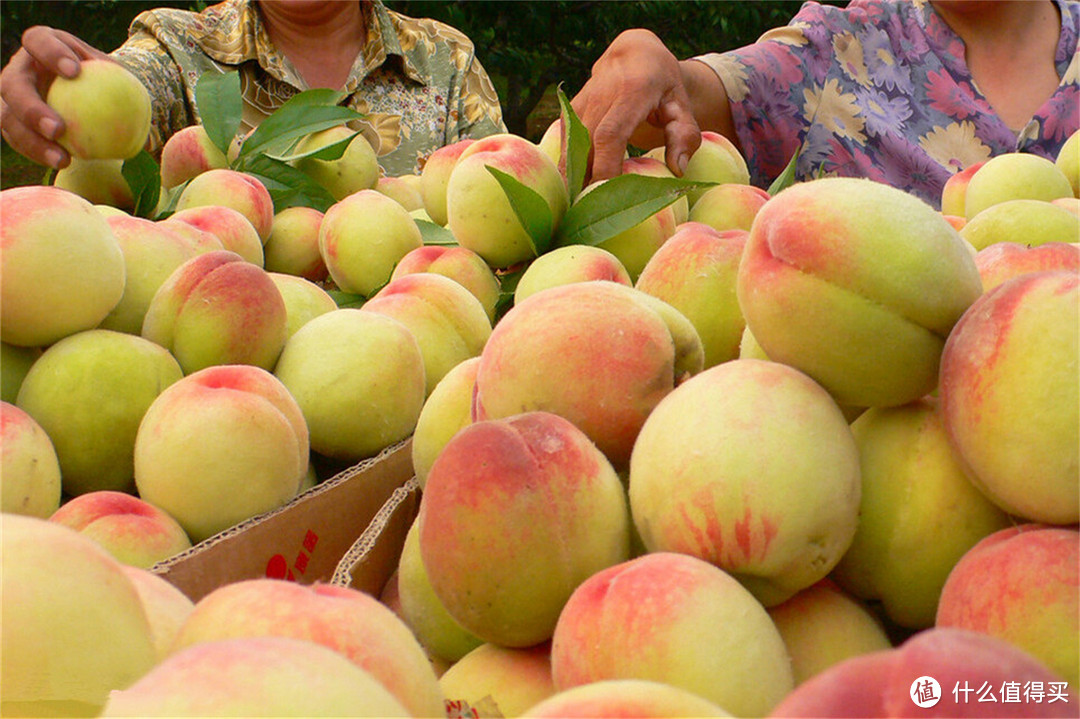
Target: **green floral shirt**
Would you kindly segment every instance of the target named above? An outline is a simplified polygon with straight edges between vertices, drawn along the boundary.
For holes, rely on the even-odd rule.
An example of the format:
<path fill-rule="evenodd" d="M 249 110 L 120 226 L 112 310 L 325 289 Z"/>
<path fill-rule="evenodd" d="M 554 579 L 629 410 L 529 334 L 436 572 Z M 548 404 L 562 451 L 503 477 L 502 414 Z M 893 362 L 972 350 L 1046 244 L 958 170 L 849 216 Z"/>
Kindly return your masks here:
<path fill-rule="evenodd" d="M 374 0 L 365 48 L 356 59 L 344 88 L 348 106 L 367 116 L 354 125 L 374 147 L 384 174 L 394 176 L 419 172 L 428 155 L 437 148 L 467 137 L 480 137 L 506 131 L 496 91 L 475 55 L 473 42 L 456 29 L 430 19 L 414 19 L 389 10 L 378 0 Z M 198 122 L 194 96 L 195 83 L 204 71 L 239 71 L 243 101 L 242 135 L 248 132 L 294 94 L 309 88 L 289 61 L 273 47 L 254 0 L 226 0 L 199 13 L 173 9 L 158 9 L 138 14 L 129 28 L 129 39 L 112 55 L 143 80 L 155 100 L 150 145 L 155 154 L 173 132 Z"/>

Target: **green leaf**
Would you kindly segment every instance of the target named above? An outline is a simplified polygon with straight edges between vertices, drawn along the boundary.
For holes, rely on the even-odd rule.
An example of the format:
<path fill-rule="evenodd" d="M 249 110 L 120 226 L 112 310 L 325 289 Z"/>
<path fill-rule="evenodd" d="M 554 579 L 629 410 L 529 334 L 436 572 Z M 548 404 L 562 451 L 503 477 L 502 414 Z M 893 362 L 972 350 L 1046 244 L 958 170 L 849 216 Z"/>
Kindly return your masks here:
<path fill-rule="evenodd" d="M 566 132 L 566 175 L 571 202 L 576 199 L 583 187 L 587 170 L 589 154 L 591 149 L 591 141 L 588 130 L 580 120 L 560 86 L 557 91 L 561 112 L 561 119 Z"/>
<path fill-rule="evenodd" d="M 264 153 L 270 157 L 285 162 L 290 163 L 303 158 L 310 158 L 328 161 L 336 160 L 342 157 L 348 147 L 359 132 L 352 132 L 351 134 L 329 144 L 308 151 L 296 152 L 294 144 L 286 153 L 276 154 Z"/>
<path fill-rule="evenodd" d="M 173 188 L 169 189 L 161 188 L 166 198 L 163 202 L 159 199 L 158 205 L 161 207 L 151 219 L 158 220 L 164 219 L 174 213 L 180 196 L 191 180 L 188 180 Z"/>
<path fill-rule="evenodd" d="M 331 193 L 302 171 L 282 161 L 263 155 L 258 155 L 250 157 L 245 172 L 257 178 L 266 186 L 274 203 L 275 212 L 297 205 L 311 207 L 323 212 L 336 202 Z"/>
<path fill-rule="evenodd" d="M 258 125 L 245 140 L 240 151 L 241 159 L 260 153 L 280 154 L 288 150 L 296 140 L 305 135 L 343 124 L 348 121 L 363 118 L 363 114 L 350 108 L 336 105 L 343 93 L 326 89 L 314 89 L 301 92 L 291 98 Z"/>
<path fill-rule="evenodd" d="M 545 253 L 551 246 L 555 224 L 552 211 L 542 196 L 509 174 L 489 165 L 487 169 L 496 178 L 507 197 L 521 225 L 529 236 L 534 254 L 539 255 Z"/>
<path fill-rule="evenodd" d="M 788 164 L 782 172 L 770 185 L 767 191 L 770 196 L 777 194 L 782 190 L 796 183 L 796 168 L 801 149 L 801 147 L 796 150 Z"/>
<path fill-rule="evenodd" d="M 516 288 L 528 265 L 527 264 L 519 268 L 508 272 L 498 274 L 498 278 L 500 286 L 500 293 L 496 303 L 495 312 L 496 321 L 504 315 L 513 307 Z"/>
<path fill-rule="evenodd" d="M 148 218 L 152 216 L 157 207 L 161 191 L 161 182 L 160 167 L 151 154 L 144 149 L 132 158 L 125 160 L 122 165 L 121 172 L 131 191 L 134 199 L 134 206 L 132 214 L 138 217 Z"/>
<path fill-rule="evenodd" d="M 575 244 L 596 245 L 635 226 L 697 187 L 710 187 L 717 183 L 695 182 L 675 178 L 655 177 L 628 173 L 610 179 L 594 187 L 582 196 L 569 208 L 560 224 L 556 239 L 556 247 Z"/>
<path fill-rule="evenodd" d="M 226 155 L 231 143 L 239 129 L 242 116 L 242 100 L 238 72 L 217 73 L 208 71 L 199 76 L 195 90 L 196 104 L 201 122 L 211 142 Z"/>
<path fill-rule="evenodd" d="M 422 240 L 424 245 L 456 246 L 458 242 L 450 230 L 433 222 L 425 220 L 415 220 L 416 223 L 421 232 Z"/>
<path fill-rule="evenodd" d="M 366 298 L 362 295 L 347 293 L 342 290 L 331 289 L 326 291 L 334 300 L 337 304 L 339 308 L 359 308 L 366 302 Z"/>

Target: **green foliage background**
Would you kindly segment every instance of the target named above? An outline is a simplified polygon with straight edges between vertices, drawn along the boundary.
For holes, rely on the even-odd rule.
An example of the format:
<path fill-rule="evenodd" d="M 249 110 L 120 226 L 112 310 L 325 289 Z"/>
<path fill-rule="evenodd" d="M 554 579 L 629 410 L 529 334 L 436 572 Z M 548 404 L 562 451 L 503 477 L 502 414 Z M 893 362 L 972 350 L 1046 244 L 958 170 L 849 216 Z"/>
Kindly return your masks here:
<path fill-rule="evenodd" d="M 796 0 L 384 0 L 389 8 L 416 17 L 429 17 L 443 21 L 466 33 L 476 44 L 478 57 L 497 85 L 509 131 L 536 140 L 559 111 L 554 88 L 559 83 L 571 98 L 587 80 L 592 65 L 618 32 L 631 27 L 646 27 L 657 33 L 680 58 L 752 43 L 765 29 L 786 23 L 803 3 Z M 210 4 L 204 0 L 5 0 L 0 3 L 0 51 L 4 65 L 18 48 L 23 30 L 38 23 L 69 30 L 96 47 L 110 51 L 125 40 L 129 22 L 142 10 L 165 6 L 199 10 Z M 14 153 L 4 144 L 0 158 L 0 183 L 1 187 L 39 182 L 43 172 Z M 838 5 L 847 0 L 828 0 Z"/>

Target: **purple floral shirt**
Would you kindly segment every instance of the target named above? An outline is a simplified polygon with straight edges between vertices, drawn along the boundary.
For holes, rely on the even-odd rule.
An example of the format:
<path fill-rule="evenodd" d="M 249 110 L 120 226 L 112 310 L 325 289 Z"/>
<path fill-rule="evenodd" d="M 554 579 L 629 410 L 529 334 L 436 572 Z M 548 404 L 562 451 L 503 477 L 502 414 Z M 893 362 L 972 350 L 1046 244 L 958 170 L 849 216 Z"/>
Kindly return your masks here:
<path fill-rule="evenodd" d="M 997 154 L 1022 150 L 1054 160 L 1066 139 L 1078 129 L 1080 65 L 1076 44 L 1080 28 L 1080 1 L 1054 0 L 1062 20 L 1055 61 L 1061 82 L 1056 92 L 1019 132 L 1009 129 L 978 90 L 966 64 L 962 41 L 935 11 L 928 0 L 854 0 L 845 9 L 807 1 L 789 25 L 766 33 L 756 44 L 726 53 L 699 57 L 718 73 L 727 90 L 736 129 L 755 185 L 766 187 L 781 173 L 797 149 L 800 154 L 796 169 L 799 180 L 828 175 L 868 177 L 901 188 L 939 208 L 943 183 L 954 173 Z"/>

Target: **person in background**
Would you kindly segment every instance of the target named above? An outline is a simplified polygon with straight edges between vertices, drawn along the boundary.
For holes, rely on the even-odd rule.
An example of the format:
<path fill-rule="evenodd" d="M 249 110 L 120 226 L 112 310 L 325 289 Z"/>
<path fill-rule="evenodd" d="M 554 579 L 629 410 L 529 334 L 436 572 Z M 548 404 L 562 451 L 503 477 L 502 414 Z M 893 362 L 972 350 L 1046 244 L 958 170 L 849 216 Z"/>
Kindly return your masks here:
<path fill-rule="evenodd" d="M 572 104 L 593 137 L 592 180 L 618 175 L 627 142 L 643 149 L 666 145 L 667 164 L 678 175 L 700 142 L 700 130 L 718 131 L 731 139 L 746 157 L 752 183 L 766 189 L 798 151 L 797 178 L 803 180 L 823 175 L 866 177 L 893 185 L 939 207 L 943 184 L 953 173 L 1000 153 L 1023 151 L 1054 159 L 1067 138 L 1078 129 L 1080 65 L 1076 43 L 1080 28 L 1080 3 L 1075 0 L 853 0 L 845 8 L 806 2 L 788 26 L 766 32 L 756 43 L 740 49 L 679 61 L 652 32 L 639 28 L 620 33 L 595 64 L 591 76 Z"/>
<path fill-rule="evenodd" d="M 354 124 L 372 144 L 385 175 L 417 174 L 429 153 L 444 145 L 505 131 L 497 94 L 469 39 L 456 29 L 429 19 L 414 19 L 389 10 L 378 0 L 226 0 L 198 12 L 162 8 L 141 13 L 132 21 L 127 42 L 108 55 L 142 79 L 152 97 L 153 119 L 148 149 L 156 155 L 172 133 L 198 122 L 194 93 L 196 81 L 203 72 L 239 70 L 243 100 L 241 134 L 245 134 L 296 93 L 315 87 L 345 91 L 347 105 L 367 116 Z M 0 131 L 12 147 L 30 159 L 53 168 L 64 168 L 71 160 L 55 139 L 63 132 L 61 120 L 42 99 L 54 76 L 76 77 L 80 60 L 107 55 L 67 32 L 37 25 L 24 32 L 21 46 L 0 74 Z"/>

